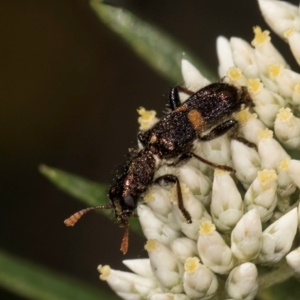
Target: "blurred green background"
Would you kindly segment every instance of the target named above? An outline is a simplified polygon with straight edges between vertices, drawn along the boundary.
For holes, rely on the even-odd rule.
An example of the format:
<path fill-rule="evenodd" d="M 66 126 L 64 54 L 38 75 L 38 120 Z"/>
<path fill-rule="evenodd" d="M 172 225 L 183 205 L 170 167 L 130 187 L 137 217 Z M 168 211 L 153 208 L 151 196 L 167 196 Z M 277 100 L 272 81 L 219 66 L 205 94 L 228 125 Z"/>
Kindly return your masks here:
<path fill-rule="evenodd" d="M 87 282 L 101 289 L 108 289 L 106 283 L 100 282 L 96 268 L 100 264 L 108 264 L 117 269 L 125 269 L 120 262 L 124 259 L 146 257 L 143 249 L 144 239 L 131 233 L 129 253 L 124 257 L 119 250 L 123 231 L 107 219 L 92 212 L 73 228 L 66 228 L 63 224 L 63 219 L 85 206 L 57 189 L 38 172 L 38 166 L 42 163 L 74 173 L 98 182 L 110 183 L 117 166 L 121 164 L 128 148 L 135 146 L 138 127 L 136 109 L 141 105 L 149 109 L 156 109 L 160 115 L 165 106 L 169 89 L 178 82 L 171 82 L 155 72 L 144 62 L 134 54 L 122 39 L 102 24 L 85 0 L 0 0 L 0 104 L 0 141 L 1 179 L 0 240 L 1 248 L 18 256 Z M 218 35 L 242 37 L 248 41 L 253 39 L 252 26 L 257 25 L 268 28 L 260 14 L 256 1 L 224 0 L 159 1 L 112 0 L 108 3 L 130 10 L 143 19 L 161 28 L 187 47 L 182 52 L 192 49 L 194 54 L 205 61 L 217 73 L 217 60 L 215 48 L 215 40 Z M 287 46 L 272 34 L 272 39 L 291 65 L 295 65 Z M 0 299 L 25 299 L 4 290 L 0 290 Z"/>

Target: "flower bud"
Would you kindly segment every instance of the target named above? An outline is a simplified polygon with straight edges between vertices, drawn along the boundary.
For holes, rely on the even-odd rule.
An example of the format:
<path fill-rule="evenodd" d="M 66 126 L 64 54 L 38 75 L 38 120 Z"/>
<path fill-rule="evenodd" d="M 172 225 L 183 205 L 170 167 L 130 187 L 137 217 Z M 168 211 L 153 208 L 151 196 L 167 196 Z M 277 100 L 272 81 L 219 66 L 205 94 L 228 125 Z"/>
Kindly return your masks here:
<path fill-rule="evenodd" d="M 197 199 L 199 199 L 204 205 L 208 205 L 211 201 L 211 191 L 212 183 L 209 177 L 205 176 L 201 171 L 190 165 L 186 164 L 185 165 L 178 167 L 178 177 L 180 181 L 185 183 L 189 189 Z"/>
<path fill-rule="evenodd" d="M 232 55 L 231 47 L 229 43 L 228 39 L 220 35 L 217 39 L 216 46 L 217 50 L 217 54 L 219 62 L 219 66 L 218 71 L 220 79 L 221 78 L 227 75 L 227 70 L 231 67 L 235 66 Z"/>
<path fill-rule="evenodd" d="M 261 167 L 264 169 L 273 169 L 277 170 L 281 160 L 285 159 L 289 156 L 279 143 L 273 138 L 273 133 L 270 129 L 267 129 L 263 130 L 259 130 L 258 133 L 259 140 L 257 145 L 258 147 L 258 152 L 260 156 L 261 160 Z M 272 153 L 272 155 L 269 154 Z"/>
<path fill-rule="evenodd" d="M 231 250 L 234 256 L 241 262 L 253 261 L 257 256 L 261 248 L 262 238 L 262 227 L 259 213 L 256 209 L 252 209 L 244 215 L 239 221 L 233 230 L 231 234 Z"/>
<path fill-rule="evenodd" d="M 171 191 L 171 197 L 173 204 L 174 202 L 173 209 L 173 214 L 177 223 L 180 227 L 181 231 L 188 237 L 196 241 L 198 238 L 199 225 L 201 221 L 211 220 L 211 216 L 207 212 L 204 206 L 189 190 L 184 183 L 180 184 L 182 193 L 184 207 L 190 215 L 193 223 L 188 223 L 185 217 L 180 209 L 178 205 L 177 192 L 177 187 L 174 185 Z"/>
<path fill-rule="evenodd" d="M 300 274 L 300 247 L 298 247 L 298 248 L 292 251 L 286 256 L 286 260 L 288 264 L 296 273 Z"/>
<path fill-rule="evenodd" d="M 258 2 L 262 13 L 267 24 L 271 27 L 274 32 L 282 38 L 285 38 L 284 32 L 290 28 L 295 28 L 296 30 L 300 30 L 300 26 L 299 11 L 298 7 L 290 3 L 282 1 L 271 1 L 259 0 Z"/>
<path fill-rule="evenodd" d="M 254 51 L 252 47 L 251 47 L 249 43 L 240 38 L 233 37 L 230 39 L 230 43 L 232 50 L 232 54 L 235 66 L 237 66 L 243 73 L 247 78 L 255 78 L 259 76 L 258 71 L 257 65 L 255 60 Z"/>
<path fill-rule="evenodd" d="M 130 259 L 126 260 L 123 260 L 123 264 L 127 267 L 132 271 L 138 275 L 145 277 L 153 277 L 153 275 L 150 264 L 150 260 L 148 259 Z"/>
<path fill-rule="evenodd" d="M 258 115 L 265 125 L 271 128 L 274 126 L 274 123 L 278 110 L 285 105 L 286 105 L 286 101 L 279 95 L 275 93 L 264 87 L 258 78 L 254 79 L 249 77 L 248 82 L 248 89 L 255 104 L 254 110 Z"/>
<path fill-rule="evenodd" d="M 215 295 L 217 291 L 218 285 L 218 281 L 215 274 L 210 270 L 199 262 L 199 259 L 196 257 L 189 257 L 186 261 L 184 266 L 185 270 L 184 274 L 183 281 L 184 290 L 187 296 L 191 299 L 209 299 Z"/>
<path fill-rule="evenodd" d="M 209 80 L 202 75 L 199 70 L 194 67 L 188 60 L 184 58 L 181 62 L 181 70 L 185 85 L 186 88 L 191 91 L 196 92 L 210 83 Z M 180 93 L 180 98 L 181 102 L 184 102 L 187 98 L 191 97 L 190 96 L 183 93 Z"/>
<path fill-rule="evenodd" d="M 278 91 L 283 97 L 288 98 L 292 98 L 294 92 L 294 88 L 296 84 L 300 82 L 300 74 L 297 73 L 293 71 L 283 67 L 284 66 L 276 64 L 274 65 L 269 65 L 268 68 L 273 80 L 276 84 L 278 88 Z"/>
<path fill-rule="evenodd" d="M 197 244 L 198 251 L 200 258 L 204 265 L 210 269 L 214 272 L 220 274 L 227 274 L 234 266 L 235 262 L 234 258 L 230 249 L 221 236 L 216 230 L 215 226 L 209 221 L 205 221 L 200 224 L 199 238 Z"/>
<path fill-rule="evenodd" d="M 170 244 L 171 249 L 175 255 L 176 255 L 180 262 L 184 264 L 186 260 L 188 257 L 192 257 L 198 255 L 197 249 L 197 245 L 195 241 L 190 239 L 186 237 L 180 237 L 171 242 L 171 246 Z"/>
<path fill-rule="evenodd" d="M 300 188 L 300 161 L 287 158 L 287 159 L 283 161 L 286 165 L 286 171 L 289 177 L 295 185 L 299 188 Z"/>
<path fill-rule="evenodd" d="M 145 205 L 146 203 L 148 207 L 150 207 L 156 218 L 157 218 L 164 223 L 174 229 L 179 229 L 179 227 L 174 227 L 174 218 L 172 215 L 172 204 L 170 200 L 171 195 L 169 190 L 165 189 L 165 188 L 158 185 L 152 185 L 148 190 L 143 198 Z"/>
<path fill-rule="evenodd" d="M 281 108 L 278 113 L 275 121 L 275 125 L 274 129 L 277 137 L 282 144 L 286 147 L 290 149 L 299 149 L 300 147 L 300 119 L 295 117 L 292 112 L 290 108 Z"/>
<path fill-rule="evenodd" d="M 246 139 L 250 142 L 257 144 L 259 140 L 259 138 L 258 134 L 260 130 L 265 129 L 265 125 L 258 119 L 257 118 L 257 114 L 253 113 L 250 113 L 248 108 L 247 108 L 235 114 L 235 118 L 239 123 L 240 124 L 239 133 L 240 134 Z"/>
<path fill-rule="evenodd" d="M 297 208 L 295 208 L 284 215 L 279 219 L 273 223 L 263 232 L 262 237 L 262 246 L 261 251 L 258 257 L 257 262 L 265 265 L 277 263 L 279 261 L 290 251 L 297 230 L 298 222 Z"/>
<path fill-rule="evenodd" d="M 247 191 L 244 198 L 244 202 L 246 207 L 246 210 L 249 211 L 253 209 L 257 209 L 260 215 L 261 221 L 265 222 L 271 218 L 277 203 L 277 197 L 276 193 L 277 187 L 277 173 L 273 170 L 269 170 L 265 169 L 265 170 L 258 172 L 257 178 L 256 178 Z"/>
<path fill-rule="evenodd" d="M 294 27 L 289 27 L 284 33 L 284 35 L 287 40 L 290 47 L 292 53 L 298 64 L 300 64 L 300 50 L 299 52 L 300 46 L 300 32 L 296 31 Z M 299 19 L 299 16 L 298 17 Z"/>
<path fill-rule="evenodd" d="M 260 74 L 264 74 L 265 76 L 269 76 L 268 70 L 268 66 L 274 64 L 279 64 L 286 68 L 287 64 L 282 56 L 274 46 L 271 42 L 271 39 L 269 35 L 270 32 L 266 30 L 262 31 L 260 26 L 254 27 L 254 32 L 255 36 L 251 44 L 255 47 L 254 53 L 258 68 Z"/>
<path fill-rule="evenodd" d="M 137 209 L 140 221 L 144 235 L 149 239 L 154 239 L 158 240 L 161 244 L 169 245 L 171 241 L 172 241 L 180 236 L 180 232 L 176 230 L 173 229 L 157 218 L 152 211 L 151 208 L 146 205 L 140 204 Z"/>
<path fill-rule="evenodd" d="M 229 173 L 222 170 L 216 170 L 213 183 L 211 209 L 211 214 L 214 222 L 218 230 L 225 231 L 231 231 L 243 215 L 243 202 L 240 194 L 234 182 Z"/>
<path fill-rule="evenodd" d="M 178 293 L 182 293 L 183 291 L 182 283 L 183 267 L 173 252 L 167 247 L 155 240 L 148 240 L 145 246 L 145 251 L 147 249 L 150 260 L 152 271 L 156 278 L 159 284 L 161 289 L 165 292 Z"/>
<path fill-rule="evenodd" d="M 256 266 L 253 263 L 247 262 L 233 269 L 230 273 L 226 282 L 226 289 L 229 297 L 233 299 L 250 300 L 254 299 L 256 295 L 258 288 L 258 274 Z"/>
<path fill-rule="evenodd" d="M 143 299 L 147 298 L 152 291 L 158 287 L 156 280 L 152 276 L 152 278 L 140 276 L 132 273 L 114 270 L 109 267 L 110 266 L 105 266 L 99 265 L 98 270 L 101 274 L 99 279 L 106 281 L 109 285 L 121 298 L 126 299 Z"/>
<path fill-rule="evenodd" d="M 240 69 L 236 67 L 232 67 L 227 70 L 227 75 L 226 79 L 230 79 L 228 81 L 233 84 L 239 87 L 241 86 L 245 86 L 247 84 L 247 80 Z"/>
<path fill-rule="evenodd" d="M 249 188 L 250 184 L 253 182 L 257 175 L 257 173 L 260 169 L 260 158 L 256 150 L 238 141 L 233 139 L 231 142 L 231 146 L 233 165 L 236 172 L 236 176 L 246 189 Z"/>
<path fill-rule="evenodd" d="M 230 166 L 232 165 L 231 161 L 230 140 L 227 134 L 225 134 L 221 136 L 212 140 L 198 143 L 194 151 L 196 154 L 216 164 Z"/>
<path fill-rule="evenodd" d="M 163 293 L 157 293 L 153 294 L 147 299 L 152 300 L 190 300 L 185 294 L 181 294 Z"/>

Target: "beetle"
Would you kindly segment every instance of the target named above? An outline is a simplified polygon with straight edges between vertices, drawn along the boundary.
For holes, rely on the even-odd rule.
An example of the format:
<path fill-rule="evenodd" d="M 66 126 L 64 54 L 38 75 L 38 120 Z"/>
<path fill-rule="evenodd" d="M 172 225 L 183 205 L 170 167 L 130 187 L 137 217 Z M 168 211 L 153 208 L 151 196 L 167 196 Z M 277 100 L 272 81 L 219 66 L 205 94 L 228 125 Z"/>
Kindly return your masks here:
<path fill-rule="evenodd" d="M 129 231 L 128 226 L 130 217 L 135 216 L 135 212 L 140 196 L 153 184 L 171 183 L 176 184 L 178 205 L 187 222 L 192 223 L 190 214 L 184 207 L 182 195 L 178 178 L 172 174 L 167 174 L 154 179 L 155 172 L 169 160 L 171 164 L 176 165 L 193 157 L 215 168 L 219 168 L 231 172 L 236 172 L 230 167 L 213 163 L 193 153 L 193 145 L 196 140 L 207 141 L 214 139 L 232 130 L 231 137 L 251 147 L 256 149 L 256 145 L 238 136 L 239 123 L 234 118 L 234 114 L 248 107 L 254 107 L 254 103 L 246 87 L 237 87 L 231 84 L 223 82 L 216 82 L 208 85 L 194 93 L 183 87 L 177 86 L 172 89 L 169 96 L 169 104 L 171 111 L 164 116 L 153 127 L 146 131 L 137 133 L 138 140 L 143 148 L 139 150 L 131 150 L 127 159 L 123 166 L 123 170 L 120 176 L 116 178 L 115 182 L 110 188 L 109 192 L 110 204 L 103 206 L 92 207 L 81 210 L 64 221 L 67 226 L 72 226 L 88 211 L 96 209 L 113 209 L 115 213 L 116 223 L 125 228 L 125 232 L 121 246 L 121 251 L 125 254 L 128 248 L 128 237 Z M 180 102 L 179 92 L 187 93 L 190 97 L 184 102 Z"/>

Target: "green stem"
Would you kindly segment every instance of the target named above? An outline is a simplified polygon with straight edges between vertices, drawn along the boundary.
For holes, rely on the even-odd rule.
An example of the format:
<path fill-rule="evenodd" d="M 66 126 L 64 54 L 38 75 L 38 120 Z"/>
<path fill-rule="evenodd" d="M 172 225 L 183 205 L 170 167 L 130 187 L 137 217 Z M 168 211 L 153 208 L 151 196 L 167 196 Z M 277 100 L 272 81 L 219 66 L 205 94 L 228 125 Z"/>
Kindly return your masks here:
<path fill-rule="evenodd" d="M 291 269 L 286 262 L 285 260 L 278 268 L 259 277 L 259 291 L 261 291 L 270 287 L 277 284 L 284 282 L 295 274 L 294 270 Z"/>

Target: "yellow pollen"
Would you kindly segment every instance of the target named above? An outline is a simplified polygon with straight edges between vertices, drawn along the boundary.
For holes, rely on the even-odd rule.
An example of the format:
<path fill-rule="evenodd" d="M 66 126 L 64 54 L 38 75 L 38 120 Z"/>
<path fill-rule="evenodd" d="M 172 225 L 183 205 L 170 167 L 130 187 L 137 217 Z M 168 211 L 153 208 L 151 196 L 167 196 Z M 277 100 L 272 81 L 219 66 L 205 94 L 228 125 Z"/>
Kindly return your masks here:
<path fill-rule="evenodd" d="M 100 273 L 100 280 L 106 281 L 105 280 L 109 277 L 111 270 L 111 269 L 109 265 L 104 265 L 106 266 L 99 265 L 98 268 L 97 268 Z"/>
<path fill-rule="evenodd" d="M 200 258 L 194 257 L 190 257 L 188 258 L 187 258 L 184 265 L 185 271 L 186 271 L 190 274 L 193 274 L 197 269 L 199 265 L 200 260 L 198 259 Z"/>
<path fill-rule="evenodd" d="M 147 202 L 152 202 L 156 199 L 155 198 L 152 192 L 151 191 L 151 190 L 147 193 L 146 194 L 143 199 L 144 199 L 144 202 L 149 203 Z"/>
<path fill-rule="evenodd" d="M 277 180 L 277 175 L 275 171 L 276 170 L 270 169 L 271 170 L 265 169 L 263 171 L 259 171 L 258 174 L 258 178 L 263 189 L 265 190 L 269 188 L 269 185 L 272 181 Z"/>
<path fill-rule="evenodd" d="M 230 174 L 230 172 L 225 170 L 219 169 L 216 168 L 214 172 L 215 177 L 217 175 Z"/>
<path fill-rule="evenodd" d="M 275 65 L 270 65 L 268 66 L 269 76 L 272 79 L 274 79 L 281 74 L 283 67 L 282 65 L 278 64 L 273 64 Z"/>
<path fill-rule="evenodd" d="M 200 227 L 199 234 L 206 235 L 207 235 L 215 231 L 216 229 L 215 225 L 210 221 L 205 221 L 201 223 L 200 222 Z"/>
<path fill-rule="evenodd" d="M 273 131 L 268 129 L 267 127 L 266 129 L 262 130 L 258 130 L 258 136 L 261 141 L 266 141 L 268 139 L 273 137 Z"/>
<path fill-rule="evenodd" d="M 293 116 L 293 114 L 290 108 L 280 108 L 278 113 L 277 115 L 277 119 L 278 119 L 283 122 L 285 121 L 289 121 Z"/>
<path fill-rule="evenodd" d="M 287 171 L 288 168 L 290 163 L 290 158 L 288 157 L 286 158 L 281 160 L 279 164 L 279 169 L 283 171 Z"/>
<path fill-rule="evenodd" d="M 137 111 L 140 116 L 138 119 L 138 123 L 140 124 L 140 128 L 139 129 L 143 131 L 146 130 L 148 130 L 156 121 L 156 111 L 152 110 L 147 110 L 143 107 L 140 107 Z"/>
<path fill-rule="evenodd" d="M 300 93 L 300 83 L 297 83 L 294 87 L 294 91 L 296 92 L 299 97 Z"/>
<path fill-rule="evenodd" d="M 227 73 L 228 77 L 233 81 L 240 79 L 244 76 L 243 75 L 240 69 L 235 67 L 231 67 L 231 69 L 230 67 Z"/>
<path fill-rule="evenodd" d="M 157 240 L 153 239 L 149 239 L 146 243 L 144 247 L 144 248 L 146 251 L 150 252 L 156 249 L 157 247 Z"/>
<path fill-rule="evenodd" d="M 247 108 L 241 111 L 236 114 L 235 114 L 234 118 L 242 125 L 245 125 L 248 121 L 252 119 L 256 119 L 257 118 L 257 114 L 253 113 L 253 114 L 249 112 L 249 108 Z"/>
<path fill-rule="evenodd" d="M 249 78 L 248 81 L 248 85 L 247 87 L 250 93 L 258 93 L 263 87 L 263 85 L 259 78 Z"/>
<path fill-rule="evenodd" d="M 286 39 L 287 39 L 294 34 L 295 30 L 296 29 L 292 27 L 292 28 L 287 29 L 283 34 Z"/>
<path fill-rule="evenodd" d="M 265 42 L 269 42 L 271 40 L 270 35 L 269 37 L 270 32 L 266 30 L 264 31 L 263 32 L 259 26 L 256 26 L 253 28 L 254 36 L 255 34 L 254 38 L 251 43 L 254 47 L 260 45 L 264 44 Z"/>

